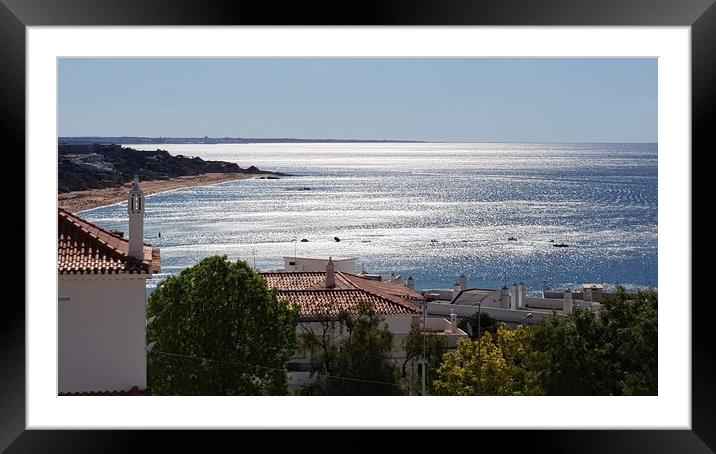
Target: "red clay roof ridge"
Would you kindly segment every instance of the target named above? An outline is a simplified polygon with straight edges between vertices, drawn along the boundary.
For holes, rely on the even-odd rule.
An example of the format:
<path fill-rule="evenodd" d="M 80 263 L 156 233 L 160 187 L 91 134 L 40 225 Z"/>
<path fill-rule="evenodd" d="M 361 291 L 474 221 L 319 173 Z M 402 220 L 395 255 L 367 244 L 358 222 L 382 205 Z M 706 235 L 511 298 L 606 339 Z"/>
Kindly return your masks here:
<path fill-rule="evenodd" d="M 403 301 L 398 301 L 376 293 L 366 289 L 359 286 L 355 283 L 344 276 L 343 277 L 351 284 L 363 291 L 377 297 L 388 300 L 403 307 L 412 311 L 420 313 L 420 309 L 415 306 L 416 305 L 407 304 Z M 357 278 L 364 279 L 359 276 L 351 275 Z M 345 273 L 340 272 L 336 272 L 340 275 L 342 275 Z M 344 274 L 350 274 L 349 272 Z"/>
<path fill-rule="evenodd" d="M 116 251 L 124 256 L 129 257 L 128 250 L 126 252 L 113 246 L 101 238 L 95 233 L 85 227 L 86 225 L 90 225 L 95 229 L 112 237 L 115 238 L 123 243 L 127 243 L 127 249 L 130 241 L 98 226 L 89 222 L 62 208 L 57 208 L 64 216 L 69 221 L 85 233 L 92 236 L 102 244 L 115 251 Z M 158 249 L 151 246 L 151 244 L 143 242 L 143 246 L 153 247 L 151 249 Z M 147 262 L 143 258 L 142 262 Z"/>

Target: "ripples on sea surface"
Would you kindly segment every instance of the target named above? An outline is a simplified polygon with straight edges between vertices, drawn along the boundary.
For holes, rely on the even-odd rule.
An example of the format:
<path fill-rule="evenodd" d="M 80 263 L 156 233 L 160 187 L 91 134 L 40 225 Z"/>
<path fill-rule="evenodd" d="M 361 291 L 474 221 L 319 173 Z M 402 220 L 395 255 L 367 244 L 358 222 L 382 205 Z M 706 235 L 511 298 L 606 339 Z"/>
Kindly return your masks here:
<path fill-rule="evenodd" d="M 161 248 L 163 273 L 151 283 L 215 254 L 246 260 L 261 269 L 283 268 L 283 256 L 306 256 L 359 257 L 358 269 L 373 273 L 391 272 L 415 279 L 416 288 L 450 288 L 463 271 L 468 278 L 468 286 L 496 288 L 520 279 L 533 291 L 539 290 L 544 279 L 553 289 L 590 282 L 635 286 L 657 286 L 657 144 L 280 144 L 192 144 L 126 145 L 142 150 L 166 149 L 172 154 L 235 162 L 245 168 L 253 164 L 262 169 L 301 175 L 277 179 L 254 179 L 182 189 L 146 197 L 145 240 Z M 82 216 L 105 228 L 127 231 L 125 203 L 82 212 Z M 569 248 L 555 248 L 549 240 L 570 244 Z"/>

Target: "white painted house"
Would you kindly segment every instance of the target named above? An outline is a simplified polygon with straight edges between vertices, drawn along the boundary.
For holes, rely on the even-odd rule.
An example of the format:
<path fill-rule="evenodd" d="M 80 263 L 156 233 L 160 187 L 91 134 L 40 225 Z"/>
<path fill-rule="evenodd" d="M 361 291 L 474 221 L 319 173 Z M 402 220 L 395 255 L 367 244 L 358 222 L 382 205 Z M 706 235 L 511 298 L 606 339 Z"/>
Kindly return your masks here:
<path fill-rule="evenodd" d="M 146 280 L 160 270 L 160 250 L 143 243 L 144 195 L 135 177 L 130 193 L 128 206 L 129 222 L 129 240 L 94 225 L 62 209 L 58 211 L 58 387 L 60 395 L 75 394 L 146 394 Z"/>

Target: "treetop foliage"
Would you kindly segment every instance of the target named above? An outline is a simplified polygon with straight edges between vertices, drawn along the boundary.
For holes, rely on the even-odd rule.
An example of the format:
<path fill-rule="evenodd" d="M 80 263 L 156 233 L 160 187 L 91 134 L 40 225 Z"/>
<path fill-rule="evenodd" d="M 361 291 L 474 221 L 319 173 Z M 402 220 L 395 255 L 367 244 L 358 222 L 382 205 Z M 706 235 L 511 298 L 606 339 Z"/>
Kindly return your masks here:
<path fill-rule="evenodd" d="M 149 298 L 147 313 L 149 324 L 147 330 L 148 344 L 152 346 L 148 359 L 149 382 L 154 394 L 185 395 L 263 395 L 287 393 L 286 361 L 295 352 L 298 309 L 278 299 L 276 291 L 268 288 L 264 279 L 252 270 L 245 261 L 231 262 L 225 257 L 214 256 L 203 259 L 200 263 L 162 281 Z"/>

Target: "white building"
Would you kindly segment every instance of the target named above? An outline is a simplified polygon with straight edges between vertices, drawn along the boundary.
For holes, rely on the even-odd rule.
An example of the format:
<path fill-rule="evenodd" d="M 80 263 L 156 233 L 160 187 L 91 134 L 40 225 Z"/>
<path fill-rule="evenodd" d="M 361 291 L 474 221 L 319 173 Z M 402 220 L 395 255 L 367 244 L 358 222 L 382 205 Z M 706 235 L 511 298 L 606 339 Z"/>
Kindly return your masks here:
<path fill-rule="evenodd" d="M 58 387 L 60 394 L 146 394 L 146 280 L 160 270 L 160 250 L 143 243 L 144 196 L 135 177 L 130 193 L 128 206 L 129 222 L 129 240 L 100 228 L 62 209 L 58 211 Z"/>
<path fill-rule="evenodd" d="M 603 298 L 603 288 L 604 288 L 602 284 L 582 284 L 583 292 L 583 300 L 593 302 L 601 302 Z"/>
<path fill-rule="evenodd" d="M 330 257 L 310 257 L 284 256 L 284 271 L 289 272 L 323 272 Z M 347 273 L 356 273 L 356 264 L 357 258 L 352 257 L 350 258 L 331 258 L 336 271 Z"/>
<path fill-rule="evenodd" d="M 428 304 L 428 316 L 446 316 L 452 312 L 461 317 L 469 317 L 480 311 L 485 313 L 497 321 L 512 327 L 522 324 L 535 324 L 553 316 L 563 316 L 571 313 L 576 307 L 598 311 L 601 307 L 603 284 L 582 284 L 583 292 L 573 292 L 569 289 L 559 292 L 549 292 L 543 288 L 542 297 L 528 297 L 526 286 L 521 282 L 513 284 L 510 289 L 506 286 L 500 289 L 466 288 L 463 274 L 452 290 L 425 290 L 424 295 Z"/>

